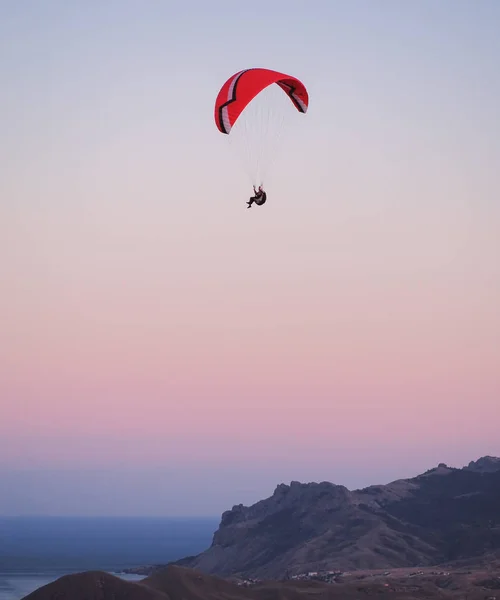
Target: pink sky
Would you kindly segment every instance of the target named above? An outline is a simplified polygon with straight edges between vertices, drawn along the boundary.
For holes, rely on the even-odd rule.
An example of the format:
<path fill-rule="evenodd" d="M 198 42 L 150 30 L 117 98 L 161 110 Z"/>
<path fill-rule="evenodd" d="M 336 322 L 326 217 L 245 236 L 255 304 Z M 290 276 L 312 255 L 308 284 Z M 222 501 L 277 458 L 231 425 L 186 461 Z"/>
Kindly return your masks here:
<path fill-rule="evenodd" d="M 195 24 L 189 12 L 160 15 L 132 3 L 122 16 L 94 7 L 60 17 L 66 22 L 36 29 L 35 22 L 12 11 L 9 43 L 19 54 L 2 66 L 10 95 L 0 101 L 6 133 L 5 171 L 0 181 L 0 470 L 25 471 L 119 469 L 168 468 L 202 469 L 229 492 L 211 499 L 210 511 L 270 494 L 275 483 L 291 478 L 326 479 L 354 486 L 417 473 L 443 460 L 457 467 L 484 454 L 499 454 L 500 386 L 500 214 L 498 203 L 499 132 L 497 115 L 500 80 L 485 39 L 499 47 L 495 31 L 458 10 L 453 29 L 443 33 L 449 15 L 429 5 L 422 13 L 408 7 L 408 22 L 393 12 L 385 26 L 367 4 L 362 14 L 374 23 L 372 34 L 358 28 L 356 9 L 339 9 L 334 32 L 324 22 L 336 12 L 325 2 L 304 33 L 310 42 L 307 56 L 280 33 L 254 55 L 240 45 L 232 56 L 216 44 L 200 55 L 176 30 L 183 25 L 201 48 L 208 38 L 200 15 Z M 251 189 L 232 161 L 212 122 L 212 103 L 223 79 L 239 69 L 260 62 L 294 72 L 311 86 L 311 110 L 275 167 L 265 208 L 247 211 L 244 202 Z M 229 467 L 247 475 L 246 491 L 232 494 L 225 473 Z M 167 107 L 172 87 L 190 91 L 175 112 Z M 399 35 L 428 40 L 399 56 Z M 160 498 L 165 512 L 182 513 L 183 501 Z M 132 33 L 138 38 L 119 58 L 112 50 Z M 297 29 L 304 24 L 297 5 L 288 25 Z M 372 54 L 384 26 L 395 32 Z M 76 496 L 60 510 L 85 510 Z M 55 50 L 70 34 L 74 37 L 63 56 Z M 270 9 L 268 27 L 275 28 L 281 13 Z M 257 22 L 255 16 L 233 14 L 225 19 Z M 94 51 L 89 54 L 85 31 L 93 31 Z M 465 39 L 471 41 L 467 57 L 457 53 Z M 433 12 L 435 29 L 427 29 L 426 10 Z M 329 56 L 351 56 L 352 71 L 340 60 Z M 32 54 L 21 39 L 45 49 Z M 112 16 L 116 25 L 110 38 L 105 25 Z M 183 59 L 177 66 L 171 61 L 172 47 Z M 202 497 L 190 510 L 205 513 Z M 155 22 L 173 27 L 170 38 Z M 471 77 L 476 85 L 463 89 L 463 78 Z M 337 72 L 335 80 L 322 78 L 325 70 Z M 12 512 L 14 504 L 0 504 L 0 511 Z"/>

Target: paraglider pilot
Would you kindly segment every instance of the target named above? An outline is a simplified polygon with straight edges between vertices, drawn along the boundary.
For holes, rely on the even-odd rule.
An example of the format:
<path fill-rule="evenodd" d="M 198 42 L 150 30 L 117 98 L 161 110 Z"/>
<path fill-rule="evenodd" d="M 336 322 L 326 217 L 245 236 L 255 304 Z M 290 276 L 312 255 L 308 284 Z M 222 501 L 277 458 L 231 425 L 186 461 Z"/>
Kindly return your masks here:
<path fill-rule="evenodd" d="M 251 208 L 252 203 L 254 203 L 260 206 L 264 204 L 266 202 L 267 198 L 266 192 L 262 190 L 262 185 L 260 185 L 257 191 L 254 184 L 253 188 L 254 192 L 254 196 L 250 198 L 248 202 L 247 203 L 248 207 L 246 208 Z"/>

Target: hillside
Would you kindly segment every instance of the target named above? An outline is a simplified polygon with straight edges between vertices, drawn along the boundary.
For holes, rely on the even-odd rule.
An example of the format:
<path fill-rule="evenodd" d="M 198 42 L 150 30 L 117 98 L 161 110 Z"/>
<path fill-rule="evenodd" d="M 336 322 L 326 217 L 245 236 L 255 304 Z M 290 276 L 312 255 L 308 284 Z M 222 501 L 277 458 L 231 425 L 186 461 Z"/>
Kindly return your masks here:
<path fill-rule="evenodd" d="M 158 590 L 132 582 L 128 582 L 107 573 L 98 571 L 89 571 L 82 573 L 66 575 L 53 582 L 38 589 L 27 596 L 22 600 L 169 600 L 168 596 Z"/>
<path fill-rule="evenodd" d="M 500 594 L 500 571 L 452 572 L 441 572 L 430 570 L 421 570 L 417 572 L 402 570 L 391 573 L 383 572 L 359 572 L 350 574 L 338 575 L 329 583 L 311 580 L 307 581 L 272 581 L 246 586 L 185 568 L 170 566 L 138 583 L 125 582 L 105 573 L 92 572 L 66 576 L 30 594 L 23 600 L 357 600 L 362 597 L 387 595 L 394 600 L 462 600 L 465 596 L 469 600 L 495 600 Z"/>
<path fill-rule="evenodd" d="M 194 568 L 209 574 L 265 579 L 277 579 L 309 571 L 368 569 L 387 569 L 399 567 L 433 565 L 456 561 L 480 563 L 485 554 L 500 552 L 500 458 L 484 457 L 461 469 L 450 468 L 443 464 L 416 477 L 354 491 L 328 482 L 279 484 L 272 496 L 249 507 L 238 505 L 224 513 L 210 548 L 197 556 L 185 558 L 175 564 Z"/>

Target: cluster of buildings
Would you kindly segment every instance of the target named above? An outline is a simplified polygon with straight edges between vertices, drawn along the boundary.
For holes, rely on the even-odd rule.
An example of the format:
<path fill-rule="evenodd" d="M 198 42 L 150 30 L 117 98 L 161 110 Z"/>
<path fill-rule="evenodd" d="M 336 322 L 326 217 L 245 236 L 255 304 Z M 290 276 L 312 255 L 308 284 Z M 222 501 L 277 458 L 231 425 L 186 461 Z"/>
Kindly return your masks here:
<path fill-rule="evenodd" d="M 284 578 L 285 580 L 304 581 L 319 581 L 327 583 L 335 583 L 338 577 L 342 576 L 344 573 L 340 571 L 327 571 L 325 572 L 310 572 L 288 576 Z M 261 583 L 261 580 L 248 578 L 237 582 L 237 585 L 247 587 Z"/>
<path fill-rule="evenodd" d="M 329 583 L 335 583 L 338 577 L 339 577 L 345 574 L 340 571 L 327 571 L 323 572 L 309 572 L 301 574 L 291 576 L 288 578 L 292 580 L 309 581 L 319 581 Z"/>
<path fill-rule="evenodd" d="M 284 580 L 303 581 L 318 581 L 326 583 L 339 583 L 341 577 L 350 575 L 351 573 L 339 571 L 312 571 L 304 573 L 292 575 L 288 575 L 283 578 Z M 240 586 L 249 587 L 261 583 L 261 580 L 248 578 L 250 579 L 240 580 L 236 583 Z M 391 576 L 391 571 L 387 571 L 383 572 L 373 573 L 362 575 L 360 575 L 360 578 L 370 577 L 374 578 L 382 576 Z M 420 570 L 407 573 L 406 576 L 411 578 L 425 575 L 424 571 Z M 449 572 L 445 571 L 433 571 L 427 574 L 434 575 L 449 575 Z"/>
<path fill-rule="evenodd" d="M 258 583 L 260 583 L 260 580 L 249 578 L 250 579 L 239 580 L 236 582 L 238 586 L 247 587 L 249 587 Z"/>

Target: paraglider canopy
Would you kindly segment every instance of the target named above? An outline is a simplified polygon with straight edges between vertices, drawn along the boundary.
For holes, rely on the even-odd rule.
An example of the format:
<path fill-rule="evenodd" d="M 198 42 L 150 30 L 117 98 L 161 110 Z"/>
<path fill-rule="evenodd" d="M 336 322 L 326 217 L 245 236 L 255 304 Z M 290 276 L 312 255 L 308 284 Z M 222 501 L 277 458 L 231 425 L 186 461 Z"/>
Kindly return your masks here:
<path fill-rule="evenodd" d="M 231 76 L 224 84 L 220 90 L 216 100 L 214 115 L 217 128 L 224 134 L 229 134 L 233 126 L 244 109 L 259 93 L 272 84 L 277 84 L 288 96 L 299 112 L 306 113 L 309 102 L 308 93 L 303 83 L 296 78 L 273 70 L 258 68 L 251 68 L 239 72 Z"/>
<path fill-rule="evenodd" d="M 271 167 L 279 155 L 284 142 L 285 124 L 288 119 L 293 123 L 296 119 L 297 113 L 306 113 L 309 105 L 309 95 L 303 83 L 295 77 L 274 70 L 261 68 L 250 68 L 235 73 L 222 85 L 215 101 L 214 116 L 216 127 L 231 148 L 233 156 L 239 159 L 251 182 L 254 186 L 263 184 L 269 175 Z"/>

